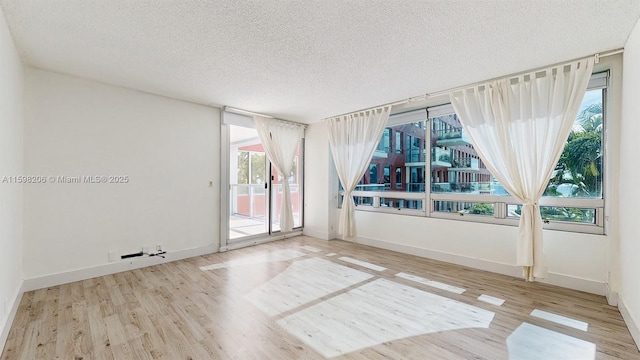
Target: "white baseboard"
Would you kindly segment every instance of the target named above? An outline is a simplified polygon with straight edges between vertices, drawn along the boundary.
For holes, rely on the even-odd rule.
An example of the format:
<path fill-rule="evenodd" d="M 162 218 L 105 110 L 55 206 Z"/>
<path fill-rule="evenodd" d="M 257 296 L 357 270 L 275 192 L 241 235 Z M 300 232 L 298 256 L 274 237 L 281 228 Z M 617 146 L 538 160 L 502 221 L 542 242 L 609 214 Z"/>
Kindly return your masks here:
<path fill-rule="evenodd" d="M 615 291 L 611 290 L 611 289 L 607 283 L 606 290 L 606 297 L 608 305 L 617 307 L 618 305 L 618 293 Z"/>
<path fill-rule="evenodd" d="M 332 238 L 330 233 L 320 231 L 310 230 L 306 228 L 303 231 L 303 235 L 312 237 L 324 240 L 329 240 L 334 239 Z"/>
<path fill-rule="evenodd" d="M 395 243 L 370 238 L 358 237 L 358 243 L 422 257 L 469 267 L 510 276 L 522 278 L 522 269 L 512 264 L 501 263 L 485 259 L 473 258 L 451 253 L 444 252 Z M 606 284 L 602 282 L 549 272 L 547 279 L 540 280 L 540 282 L 604 296 L 606 293 Z"/>
<path fill-rule="evenodd" d="M 599 282 L 594 280 L 582 278 L 564 274 L 549 272 L 547 278 L 539 280 L 539 282 L 585 292 L 602 296 L 606 296 L 607 292 L 606 282 Z M 522 277 L 521 273 L 518 277 Z"/>
<path fill-rule="evenodd" d="M 622 297 L 618 297 L 618 308 L 622 316 L 625 323 L 631 334 L 640 352 L 640 326 L 639 328 L 640 323 L 636 321 L 628 310 Z"/>
<path fill-rule="evenodd" d="M 92 278 L 121 272 L 160 264 L 197 256 L 218 252 L 218 245 L 209 245 L 196 248 L 180 250 L 166 253 L 164 258 L 157 256 L 150 257 L 148 256 L 125 259 L 89 268 L 74 270 L 67 272 L 26 279 L 23 281 L 23 291 L 30 291 Z"/>
<path fill-rule="evenodd" d="M 5 323 L 0 334 L 0 354 L 4 351 L 10 330 L 18 310 L 24 291 L 24 280 L 18 289 L 17 293 L 14 297 L 14 300 Z"/>

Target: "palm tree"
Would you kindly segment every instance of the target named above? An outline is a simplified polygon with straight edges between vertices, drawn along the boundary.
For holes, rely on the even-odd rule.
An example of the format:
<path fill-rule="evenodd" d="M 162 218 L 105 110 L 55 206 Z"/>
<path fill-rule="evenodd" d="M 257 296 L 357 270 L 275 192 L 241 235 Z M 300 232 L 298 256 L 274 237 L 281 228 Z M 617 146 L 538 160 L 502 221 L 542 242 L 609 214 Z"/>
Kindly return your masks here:
<path fill-rule="evenodd" d="M 582 131 L 587 131 L 602 132 L 603 109 L 601 101 L 597 103 L 594 103 L 588 106 L 584 109 L 578 114 L 576 119 L 579 123 L 582 128 Z"/>
<path fill-rule="evenodd" d="M 556 168 L 555 175 L 549 183 L 555 188 L 562 184 L 574 184 L 572 196 L 599 196 L 601 189 L 601 181 L 600 177 L 602 166 L 602 140 L 603 120 L 602 103 L 598 102 L 590 105 L 583 109 L 576 117 L 578 124 L 571 132 Z"/>

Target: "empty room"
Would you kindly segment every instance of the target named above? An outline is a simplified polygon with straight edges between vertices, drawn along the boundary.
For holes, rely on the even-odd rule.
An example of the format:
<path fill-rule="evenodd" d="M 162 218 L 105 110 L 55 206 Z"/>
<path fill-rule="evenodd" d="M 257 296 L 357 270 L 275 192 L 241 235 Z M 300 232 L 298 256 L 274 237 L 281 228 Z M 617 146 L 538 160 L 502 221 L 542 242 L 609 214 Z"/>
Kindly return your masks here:
<path fill-rule="evenodd" d="M 640 136 L 640 0 L 258 0 L 0 0 L 0 359 L 504 359 L 577 360 L 640 359 L 640 169 L 636 142 Z"/>

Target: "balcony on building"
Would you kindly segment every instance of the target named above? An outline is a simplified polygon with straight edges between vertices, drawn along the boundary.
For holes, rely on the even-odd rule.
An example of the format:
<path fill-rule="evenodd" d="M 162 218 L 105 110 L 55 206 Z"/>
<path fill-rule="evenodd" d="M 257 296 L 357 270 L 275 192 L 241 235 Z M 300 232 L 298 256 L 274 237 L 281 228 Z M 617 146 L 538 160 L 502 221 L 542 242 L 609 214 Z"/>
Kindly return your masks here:
<path fill-rule="evenodd" d="M 451 161 L 451 152 L 450 150 L 437 147 L 432 148 L 431 159 L 431 168 L 443 167 L 447 167 L 448 168 L 452 166 Z"/>
<path fill-rule="evenodd" d="M 408 167 L 425 166 L 426 153 L 426 149 L 410 149 L 406 151 L 405 160 L 405 166 Z"/>
<path fill-rule="evenodd" d="M 457 128 L 441 129 L 436 131 L 437 141 L 437 145 L 443 147 L 459 146 L 463 145 L 467 145 L 471 144 L 471 141 L 466 134 L 464 130 L 460 127 L 461 128 Z"/>
<path fill-rule="evenodd" d="M 465 158 L 457 158 L 453 159 L 452 164 L 450 171 L 480 171 L 480 163 L 479 159 L 471 157 L 467 157 Z"/>

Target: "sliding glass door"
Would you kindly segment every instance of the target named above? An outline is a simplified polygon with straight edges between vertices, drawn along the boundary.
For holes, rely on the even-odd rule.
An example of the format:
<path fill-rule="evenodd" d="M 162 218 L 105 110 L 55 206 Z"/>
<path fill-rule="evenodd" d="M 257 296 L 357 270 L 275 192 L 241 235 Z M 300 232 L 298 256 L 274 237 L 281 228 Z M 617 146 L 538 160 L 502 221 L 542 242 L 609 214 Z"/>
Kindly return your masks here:
<path fill-rule="evenodd" d="M 223 188 L 228 189 L 222 197 L 227 203 L 227 214 L 223 214 L 221 249 L 246 245 L 267 241 L 280 234 L 280 214 L 283 198 L 282 183 L 288 180 L 291 191 L 291 201 L 294 218 L 294 230 L 301 230 L 303 218 L 302 213 L 303 141 L 298 147 L 291 173 L 284 179 L 270 163 L 250 118 L 235 114 L 224 113 L 227 122 L 223 126 L 223 145 L 227 150 L 222 152 L 227 159 L 227 172 L 223 171 Z"/>
<path fill-rule="evenodd" d="M 238 126 L 230 125 L 229 129 L 230 135 L 229 170 L 229 197 L 230 201 L 229 214 L 229 240 L 264 234 L 268 234 L 270 218 L 268 188 L 269 164 L 255 129 Z"/>

